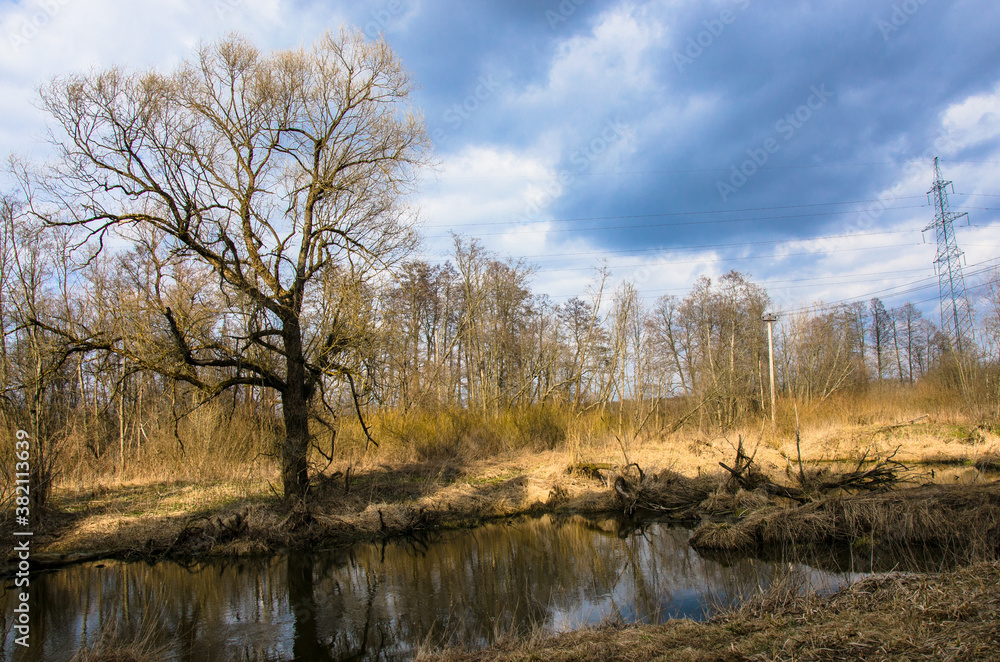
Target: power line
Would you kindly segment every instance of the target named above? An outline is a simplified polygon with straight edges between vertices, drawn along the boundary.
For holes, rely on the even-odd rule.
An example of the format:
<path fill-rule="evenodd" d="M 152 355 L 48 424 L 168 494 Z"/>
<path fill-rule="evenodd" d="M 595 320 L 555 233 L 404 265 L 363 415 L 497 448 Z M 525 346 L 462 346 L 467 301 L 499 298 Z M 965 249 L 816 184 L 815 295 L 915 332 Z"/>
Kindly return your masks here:
<path fill-rule="evenodd" d="M 746 219 L 731 219 L 697 222 L 676 222 L 641 224 L 591 227 L 583 228 L 558 228 L 528 229 L 518 228 L 514 232 L 508 231 L 481 233 L 476 233 L 476 237 L 489 236 L 502 236 L 514 234 L 542 234 L 576 232 L 589 232 L 607 230 L 645 229 L 648 228 L 705 225 L 713 224 L 781 220 L 827 216 L 834 216 L 857 213 L 855 210 L 848 212 L 830 212 L 764 217 L 757 217 Z M 928 205 L 918 205 L 906 207 L 897 207 L 892 209 L 910 209 L 923 208 Z M 425 237 L 432 238 L 443 238 L 451 235 L 433 234 Z M 627 217 L 610 217 L 614 218 L 629 218 Z M 539 221 L 536 223 L 544 223 L 547 221 Z"/>
<path fill-rule="evenodd" d="M 847 205 L 881 202 L 877 199 L 840 202 L 814 203 L 797 205 L 773 206 L 720 210 L 687 211 L 677 212 L 661 212 L 646 214 L 601 216 L 539 220 L 529 222 L 539 222 L 554 223 L 641 218 L 650 218 L 674 216 L 690 216 L 716 214 L 729 214 L 754 211 L 774 211 L 792 209 Z M 462 227 L 473 227 L 515 224 L 512 220 L 462 224 Z M 438 227 L 454 227 L 454 224 L 429 224 L 421 227 L 429 228 Z M 918 199 L 923 199 L 925 196 L 900 196 L 895 200 Z M 831 215 L 856 213 L 857 210 L 846 210 L 839 212 L 830 212 Z M 801 216 L 809 216 L 809 213 L 784 217 L 762 217 L 766 218 L 795 218 Z M 900 207 L 892 209 L 906 209 L 929 206 L 924 204 L 911 207 Z M 757 219 L 735 219 L 731 222 L 737 222 Z M 714 222 L 729 222 L 727 221 L 710 221 Z"/>
<path fill-rule="evenodd" d="M 635 269 L 642 268 L 654 268 L 660 266 L 665 266 L 691 264 L 713 264 L 723 262 L 750 261 L 778 258 L 824 255 L 836 253 L 899 248 L 906 248 L 923 245 L 918 242 L 903 244 L 894 244 L 825 250 L 820 253 L 815 251 L 788 253 L 777 253 L 747 256 L 708 258 L 702 258 L 691 260 L 671 260 L 664 262 L 653 262 L 635 265 L 617 265 L 621 268 Z M 543 267 L 536 268 L 535 272 L 548 272 L 563 273 L 593 271 L 596 265 L 592 265 L 584 267 L 566 267 L 550 269 Z M 438 256 L 438 260 L 447 260 L 447 257 Z M 615 264 L 608 267 L 614 268 Z"/>
<path fill-rule="evenodd" d="M 772 285 L 784 283 L 801 283 L 812 280 L 812 284 L 803 284 L 791 286 L 782 289 L 814 287 L 820 284 L 841 285 L 846 285 L 864 282 L 872 276 L 893 275 L 918 272 L 927 273 L 927 268 L 845 274 L 809 277 L 772 279 L 753 279 L 753 283 L 759 285 Z M 638 290 L 648 298 L 653 296 L 657 293 L 670 292 L 684 292 L 690 289 L 686 287 L 678 287 L 674 288 L 659 288 Z M 564 293 L 549 295 L 555 297 L 570 297 L 576 295 Z"/>
<path fill-rule="evenodd" d="M 805 312 L 812 310 L 825 310 L 837 308 L 847 304 L 865 300 L 883 294 L 891 292 L 891 296 L 898 296 L 934 287 L 934 282 L 920 286 L 916 285 L 921 282 L 934 279 L 935 275 L 908 283 L 878 290 L 854 297 L 832 302 L 812 305 L 793 309 L 788 313 Z M 982 268 L 969 272 L 970 276 L 980 275 L 991 271 L 997 265 L 991 264 L 1000 261 L 1000 257 L 994 257 L 969 266 Z M 896 293 L 890 291 L 903 287 L 913 287 Z"/>
<path fill-rule="evenodd" d="M 676 169 L 583 172 L 572 172 L 574 177 L 623 176 L 635 176 L 716 172 L 731 172 L 732 166 L 727 164 L 725 167 Z M 799 170 L 846 167 L 901 166 L 910 165 L 914 160 L 901 161 L 810 164 L 801 164 L 781 166 L 776 165 L 759 167 L 757 171 L 770 170 Z M 485 175 L 439 176 L 435 178 L 440 181 L 457 180 L 501 179 L 552 179 L 556 172 L 549 176 L 529 175 L 505 175 L 495 174 Z M 1000 165 L 1000 162 L 951 160 L 947 160 L 946 163 L 984 165 Z"/>
<path fill-rule="evenodd" d="M 684 264 L 714 263 L 732 261 L 752 261 L 764 259 L 824 255 L 836 253 L 911 247 L 924 244 L 917 242 L 906 244 L 894 244 L 823 250 L 822 252 L 814 251 L 779 253 L 745 256 L 709 258 L 681 261 L 673 260 L 640 264 L 617 265 L 626 268 L 652 268 L 658 266 Z M 578 268 L 571 267 L 550 269 L 543 266 L 536 271 L 547 272 L 569 272 L 590 270 L 594 267 Z M 679 250 L 703 250 L 703 247 L 687 247 Z M 738 247 L 748 244 L 730 244 L 729 247 L 734 246 Z M 776 242 L 752 242 L 756 243 L 778 243 Z M 608 265 L 612 268 L 616 265 Z"/>
<path fill-rule="evenodd" d="M 759 245 L 771 245 L 795 242 L 812 242 L 826 240 L 885 235 L 906 234 L 917 232 L 917 228 L 901 230 L 843 234 L 839 235 L 825 235 L 797 240 L 782 239 L 747 242 L 739 242 L 723 244 L 689 244 L 665 248 L 629 249 L 584 253 L 539 254 L 524 257 L 532 260 L 544 258 L 547 263 L 558 262 L 569 262 L 606 255 L 613 255 L 638 256 L 655 253 L 670 254 L 700 250 L 713 249 L 735 248 Z"/>

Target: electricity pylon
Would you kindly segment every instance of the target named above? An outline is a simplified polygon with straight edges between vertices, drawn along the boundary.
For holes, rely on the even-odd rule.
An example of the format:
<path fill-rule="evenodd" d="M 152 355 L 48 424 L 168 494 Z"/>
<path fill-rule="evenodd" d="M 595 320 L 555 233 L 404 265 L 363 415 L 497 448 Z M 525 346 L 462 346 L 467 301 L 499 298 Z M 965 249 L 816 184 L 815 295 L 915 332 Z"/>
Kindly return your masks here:
<path fill-rule="evenodd" d="M 944 181 L 942 175 L 937 156 L 934 160 L 935 181 L 927 196 L 932 197 L 936 213 L 935 220 L 924 231 L 935 229 L 937 237 L 937 251 L 935 261 L 935 269 L 939 277 L 939 290 L 941 314 L 941 329 L 948 335 L 953 349 L 960 354 L 971 350 L 973 346 L 973 330 L 972 309 L 967 296 L 962 268 L 963 252 L 958 248 L 953 223 L 957 219 L 968 216 L 967 213 L 956 214 L 950 211 L 947 188 L 952 185 L 952 181 Z"/>

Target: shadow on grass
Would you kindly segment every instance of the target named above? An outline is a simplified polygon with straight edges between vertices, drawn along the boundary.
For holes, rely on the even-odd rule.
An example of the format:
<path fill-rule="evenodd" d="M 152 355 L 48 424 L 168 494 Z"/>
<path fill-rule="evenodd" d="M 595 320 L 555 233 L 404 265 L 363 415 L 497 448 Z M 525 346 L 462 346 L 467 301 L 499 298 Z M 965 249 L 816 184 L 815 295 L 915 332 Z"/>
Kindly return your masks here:
<path fill-rule="evenodd" d="M 224 481 L 199 482 L 173 481 L 66 492 L 55 495 L 33 542 L 32 564 L 36 568 L 50 568 L 103 558 L 146 559 L 265 555 L 279 550 L 348 544 L 357 541 L 402 536 L 443 528 L 474 526 L 482 521 L 527 512 L 542 512 L 551 502 L 527 504 L 529 479 L 524 475 L 483 477 L 470 476 L 456 463 L 408 463 L 397 467 L 379 466 L 356 473 L 317 474 L 306 500 L 285 500 L 264 482 L 250 485 Z M 11 572 L 17 559 L 8 555 L 5 572 Z"/>

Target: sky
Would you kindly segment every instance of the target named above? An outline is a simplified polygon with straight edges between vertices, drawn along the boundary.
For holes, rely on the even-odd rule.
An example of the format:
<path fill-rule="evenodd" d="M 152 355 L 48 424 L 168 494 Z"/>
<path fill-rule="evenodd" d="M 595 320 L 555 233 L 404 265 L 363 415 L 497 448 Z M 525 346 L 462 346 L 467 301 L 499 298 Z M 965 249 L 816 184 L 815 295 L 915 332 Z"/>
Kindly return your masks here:
<path fill-rule="evenodd" d="M 1000 262 L 1000 6 L 992 0 L 842 0 L 832 3 L 792 0 L 505 1 L 393 0 L 311 2 L 306 0 L 20 0 L 0 0 L 0 153 L 44 158 L 47 120 L 37 106 L 37 88 L 56 75 L 116 66 L 167 71 L 191 56 L 197 45 L 237 31 L 265 49 L 298 48 L 345 24 L 386 40 L 402 59 L 416 86 L 412 102 L 423 111 L 435 152 L 412 202 L 418 211 L 424 239 L 417 257 L 441 263 L 452 253 L 452 233 L 476 238 L 502 258 L 522 259 L 533 268 L 532 289 L 558 303 L 592 289 L 600 264 L 611 270 L 610 289 L 630 279 L 649 306 L 664 293 L 683 297 L 697 277 L 739 271 L 767 288 L 775 308 L 790 314 L 811 305 L 881 297 L 890 308 L 911 300 L 936 320 L 938 286 L 935 265 L 934 209 L 926 195 L 934 180 L 933 157 L 938 156 L 944 179 L 954 181 L 951 209 L 969 214 L 955 222 L 972 299 L 987 270 Z"/>

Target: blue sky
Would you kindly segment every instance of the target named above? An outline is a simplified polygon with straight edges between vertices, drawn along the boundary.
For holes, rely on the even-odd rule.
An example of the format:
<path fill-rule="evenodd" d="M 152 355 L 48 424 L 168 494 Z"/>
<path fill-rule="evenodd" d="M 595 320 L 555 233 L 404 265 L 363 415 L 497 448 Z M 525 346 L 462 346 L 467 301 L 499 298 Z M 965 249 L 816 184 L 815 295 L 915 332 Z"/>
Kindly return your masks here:
<path fill-rule="evenodd" d="M 479 237 L 490 250 L 535 264 L 534 289 L 558 302 L 583 292 L 603 259 L 617 282 L 632 278 L 648 302 L 665 293 L 683 295 L 698 275 L 715 277 L 735 268 L 764 283 L 778 306 L 788 311 L 818 300 L 833 302 L 880 294 L 892 306 L 908 299 L 934 311 L 934 234 L 919 232 L 934 219 L 925 195 L 932 182 L 932 156 L 940 156 L 945 177 L 956 182 L 952 208 L 968 212 L 972 225 L 957 228 L 972 286 L 1000 251 L 1000 5 L 988 0 L 844 0 L 834 3 L 753 0 L 613 2 L 574 0 L 483 2 L 388 0 L 349 3 L 272 0 L 166 0 L 126 4 L 109 0 L 0 1 L 0 151 L 41 155 L 46 118 L 33 106 L 36 88 L 56 74 L 117 64 L 168 69 L 190 54 L 197 43 L 236 30 L 265 48 L 297 47 L 344 23 L 384 36 L 403 60 L 418 87 L 414 100 L 426 116 L 437 160 L 414 198 L 426 235 L 420 256 L 437 262 L 450 252 L 450 231 Z"/>

